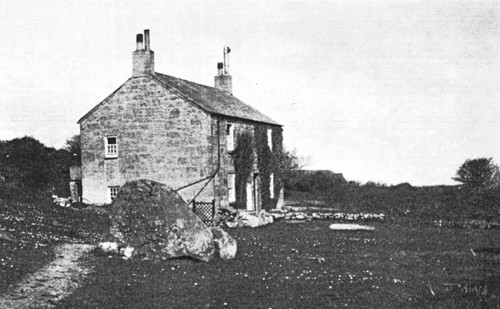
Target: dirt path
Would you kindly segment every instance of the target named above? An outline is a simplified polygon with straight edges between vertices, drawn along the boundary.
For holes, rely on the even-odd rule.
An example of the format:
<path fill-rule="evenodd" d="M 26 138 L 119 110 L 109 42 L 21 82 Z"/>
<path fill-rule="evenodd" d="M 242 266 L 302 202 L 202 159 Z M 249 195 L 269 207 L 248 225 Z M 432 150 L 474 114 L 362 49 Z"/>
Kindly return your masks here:
<path fill-rule="evenodd" d="M 4 295 L 0 295 L 0 308 L 54 308 L 57 302 L 74 291 L 79 285 L 85 276 L 89 274 L 90 270 L 81 264 L 79 260 L 85 253 L 90 251 L 95 246 L 83 244 L 62 244 L 55 248 L 56 259 L 38 271 L 23 280 L 11 291 Z"/>

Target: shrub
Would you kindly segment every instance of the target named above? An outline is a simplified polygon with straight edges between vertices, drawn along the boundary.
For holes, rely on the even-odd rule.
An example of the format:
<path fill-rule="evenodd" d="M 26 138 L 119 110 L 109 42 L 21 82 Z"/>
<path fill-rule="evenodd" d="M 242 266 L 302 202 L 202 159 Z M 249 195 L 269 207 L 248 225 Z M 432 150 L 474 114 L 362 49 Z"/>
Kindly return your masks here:
<path fill-rule="evenodd" d="M 498 166 L 494 164 L 492 158 L 480 158 L 471 160 L 469 159 L 465 161 L 457 171 L 457 176 L 452 178 L 454 180 L 460 182 L 464 185 L 470 187 L 496 187 L 500 186 L 500 171 Z"/>
<path fill-rule="evenodd" d="M 71 163 L 71 154 L 65 150 L 57 150 L 53 148 L 45 147 L 42 143 L 31 137 L 24 137 L 0 142 L 0 174 L 5 178 L 5 182 L 0 187 L 0 193 L 2 198 L 14 197 L 29 200 L 35 198 L 41 194 L 46 194 L 69 195 L 69 167 Z"/>

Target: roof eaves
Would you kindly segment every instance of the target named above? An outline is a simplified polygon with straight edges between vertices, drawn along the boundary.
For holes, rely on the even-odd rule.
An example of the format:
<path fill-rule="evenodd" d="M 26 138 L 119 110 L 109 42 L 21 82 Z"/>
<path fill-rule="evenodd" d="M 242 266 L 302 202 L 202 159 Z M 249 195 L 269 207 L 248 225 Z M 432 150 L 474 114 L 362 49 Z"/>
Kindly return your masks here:
<path fill-rule="evenodd" d="M 242 117 L 235 116 L 233 115 L 229 115 L 217 112 L 213 112 L 212 114 L 219 116 L 225 117 L 226 118 L 242 120 L 249 122 L 251 122 L 263 124 L 282 127 L 284 126 L 280 124 L 271 119 L 274 122 L 269 122 L 256 120 Z"/>

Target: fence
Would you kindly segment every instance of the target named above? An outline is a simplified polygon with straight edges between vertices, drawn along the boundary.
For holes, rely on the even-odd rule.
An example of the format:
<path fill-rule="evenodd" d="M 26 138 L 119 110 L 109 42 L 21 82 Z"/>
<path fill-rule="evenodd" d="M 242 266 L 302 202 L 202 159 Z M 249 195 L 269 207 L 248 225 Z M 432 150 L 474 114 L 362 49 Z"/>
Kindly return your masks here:
<path fill-rule="evenodd" d="M 193 205 L 193 212 L 208 226 L 213 226 L 214 224 L 215 208 L 215 199 L 210 202 L 199 202 L 195 200 L 192 201 Z"/>

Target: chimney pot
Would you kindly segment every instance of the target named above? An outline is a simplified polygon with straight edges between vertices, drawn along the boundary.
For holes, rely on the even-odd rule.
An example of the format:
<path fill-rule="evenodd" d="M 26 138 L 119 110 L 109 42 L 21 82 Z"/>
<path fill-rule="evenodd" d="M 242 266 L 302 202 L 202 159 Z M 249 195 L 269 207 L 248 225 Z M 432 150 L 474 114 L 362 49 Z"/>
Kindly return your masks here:
<path fill-rule="evenodd" d="M 150 40 L 149 29 L 145 29 L 147 30 L 144 30 L 145 47 L 145 50 L 150 50 Z"/>
<path fill-rule="evenodd" d="M 136 41 L 137 45 L 136 50 L 142 50 L 143 48 L 143 34 L 137 34 L 136 37 Z"/>
<path fill-rule="evenodd" d="M 223 64 L 222 62 L 219 62 L 217 63 L 218 75 L 223 75 Z"/>

